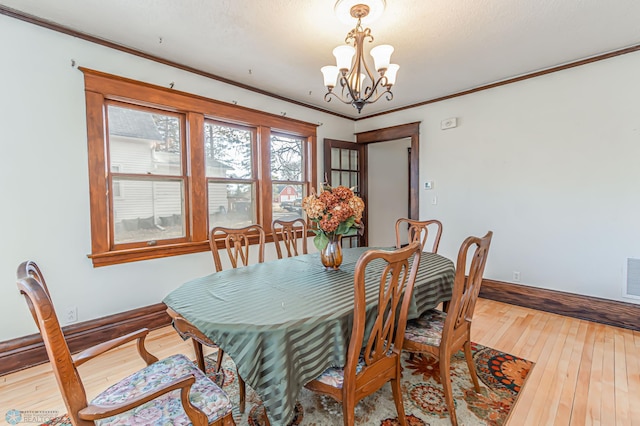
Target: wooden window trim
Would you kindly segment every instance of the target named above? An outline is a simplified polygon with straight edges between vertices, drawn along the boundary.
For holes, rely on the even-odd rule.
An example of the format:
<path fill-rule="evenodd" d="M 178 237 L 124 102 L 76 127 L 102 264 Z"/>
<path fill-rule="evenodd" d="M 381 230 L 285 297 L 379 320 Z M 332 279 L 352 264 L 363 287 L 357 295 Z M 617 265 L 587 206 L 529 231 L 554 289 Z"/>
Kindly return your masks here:
<path fill-rule="evenodd" d="M 91 254 L 87 254 L 95 267 L 200 252 L 209 250 L 208 240 L 207 181 L 205 174 L 204 143 L 204 119 L 256 128 L 257 139 L 255 157 L 257 196 L 257 222 L 262 224 L 270 242 L 272 189 L 269 145 L 271 132 L 305 138 L 307 142 L 305 155 L 306 183 L 308 194 L 317 175 L 317 125 L 210 99 L 204 97 L 149 84 L 80 67 L 84 75 L 85 85 L 91 224 Z M 189 217 L 191 241 L 156 245 L 158 246 L 114 249 L 112 243 L 109 200 L 107 194 L 109 174 L 105 140 L 105 103 L 112 100 L 185 114 L 186 118 L 186 146 L 184 154 L 187 161 L 186 201 Z"/>

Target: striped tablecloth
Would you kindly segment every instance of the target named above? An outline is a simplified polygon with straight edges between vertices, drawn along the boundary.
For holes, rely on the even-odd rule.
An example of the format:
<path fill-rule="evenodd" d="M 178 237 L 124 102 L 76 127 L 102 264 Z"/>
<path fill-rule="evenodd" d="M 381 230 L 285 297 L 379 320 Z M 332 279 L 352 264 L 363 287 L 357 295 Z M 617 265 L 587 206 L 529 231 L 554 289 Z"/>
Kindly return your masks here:
<path fill-rule="evenodd" d="M 297 396 L 304 384 L 317 376 L 328 367 L 344 365 L 353 321 L 354 269 L 359 256 L 369 248 L 343 249 L 344 259 L 339 271 L 328 271 L 323 268 L 318 253 L 283 259 L 222 271 L 187 282 L 166 296 L 163 302 L 184 317 L 220 346 L 234 361 L 241 376 L 261 397 L 272 426 L 285 426 L 292 419 Z M 409 318 L 415 318 L 422 312 L 450 299 L 454 276 L 454 265 L 450 260 L 437 254 L 423 253 L 416 283 Z M 377 290 L 382 264 L 367 267 L 368 300 L 373 308 L 377 302 Z"/>

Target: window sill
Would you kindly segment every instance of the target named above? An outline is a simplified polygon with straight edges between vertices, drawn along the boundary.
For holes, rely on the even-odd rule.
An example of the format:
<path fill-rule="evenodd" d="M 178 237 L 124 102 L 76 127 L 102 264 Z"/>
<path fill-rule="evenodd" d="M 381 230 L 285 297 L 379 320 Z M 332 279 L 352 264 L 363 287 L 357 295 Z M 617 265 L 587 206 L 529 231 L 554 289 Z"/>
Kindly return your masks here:
<path fill-rule="evenodd" d="M 94 267 L 98 267 L 137 261 L 167 257 L 171 256 L 201 252 L 210 250 L 208 241 L 203 241 L 199 242 L 195 242 L 175 244 L 163 246 L 138 248 L 105 252 L 101 253 L 95 253 L 87 255 L 92 261 Z"/>

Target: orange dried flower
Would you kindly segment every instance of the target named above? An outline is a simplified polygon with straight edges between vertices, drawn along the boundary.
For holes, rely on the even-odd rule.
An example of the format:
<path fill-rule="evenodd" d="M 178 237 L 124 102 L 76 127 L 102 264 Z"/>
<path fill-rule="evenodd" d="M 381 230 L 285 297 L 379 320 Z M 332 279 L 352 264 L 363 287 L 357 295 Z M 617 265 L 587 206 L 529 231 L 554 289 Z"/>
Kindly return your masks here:
<path fill-rule="evenodd" d="M 324 184 L 324 190 L 319 194 L 313 193 L 303 199 L 302 206 L 309 219 L 317 223 L 316 238 L 321 234 L 328 236 L 338 234 L 346 233 L 350 231 L 354 228 L 361 228 L 361 220 L 365 205 L 362 199 L 354 194 L 352 190 L 344 186 L 340 186 L 333 188 Z"/>
<path fill-rule="evenodd" d="M 341 200 L 330 191 L 324 191 L 319 194 L 318 198 L 320 202 L 322 202 L 327 210 L 333 209 L 337 203 Z"/>
<path fill-rule="evenodd" d="M 354 195 L 353 191 L 350 189 L 343 186 L 338 186 L 332 190 L 332 192 L 339 200 L 343 201 L 351 199 Z"/>
<path fill-rule="evenodd" d="M 355 196 L 348 200 L 348 204 L 349 206 L 352 210 L 355 217 L 355 219 L 358 223 L 361 220 L 365 205 L 362 199 L 358 197 Z"/>

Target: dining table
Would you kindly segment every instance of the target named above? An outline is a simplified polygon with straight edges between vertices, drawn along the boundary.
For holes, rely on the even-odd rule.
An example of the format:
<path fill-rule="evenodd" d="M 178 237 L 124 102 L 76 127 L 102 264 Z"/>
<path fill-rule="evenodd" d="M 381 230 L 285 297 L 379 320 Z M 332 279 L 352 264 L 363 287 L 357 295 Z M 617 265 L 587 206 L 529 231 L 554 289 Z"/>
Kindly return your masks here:
<path fill-rule="evenodd" d="M 235 363 L 238 373 L 262 400 L 271 426 L 286 426 L 294 416 L 297 397 L 304 385 L 331 366 L 344 366 L 353 322 L 354 306 L 354 276 L 356 263 L 361 255 L 372 247 L 343 248 L 343 262 L 338 270 L 326 270 L 322 264 L 318 253 L 280 259 L 217 272 L 188 281 L 169 293 L 162 301 L 190 322 L 228 354 Z M 438 254 L 422 252 L 408 318 L 416 318 L 423 312 L 451 299 L 455 268 L 451 260 Z M 378 299 L 379 281 L 384 264 L 381 260 L 368 265 L 366 272 L 367 318 L 374 318 Z M 377 249 L 394 250 L 390 247 Z"/>

